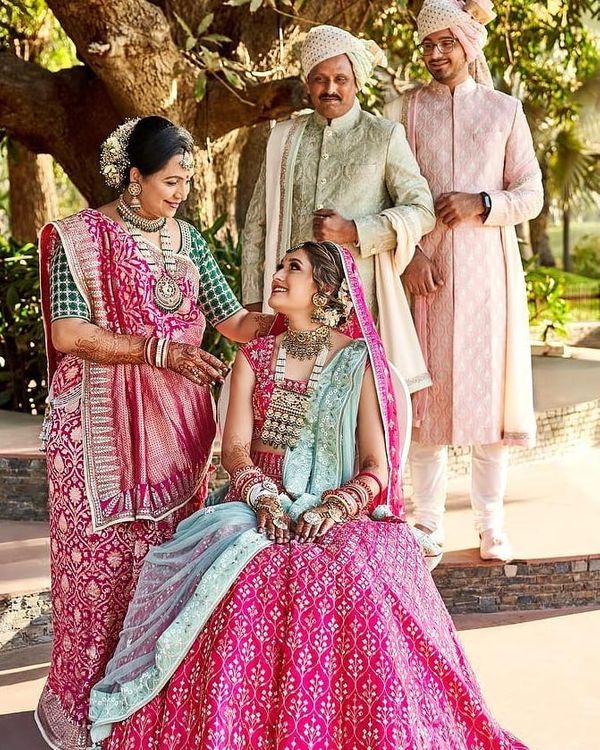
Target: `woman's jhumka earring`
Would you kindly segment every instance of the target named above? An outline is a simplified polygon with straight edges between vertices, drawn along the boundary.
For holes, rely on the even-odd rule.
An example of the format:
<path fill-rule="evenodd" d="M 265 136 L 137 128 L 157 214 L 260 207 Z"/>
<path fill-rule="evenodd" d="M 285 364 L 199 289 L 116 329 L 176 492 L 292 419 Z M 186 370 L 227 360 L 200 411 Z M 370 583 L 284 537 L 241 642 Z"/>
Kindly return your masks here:
<path fill-rule="evenodd" d="M 329 300 L 327 296 L 321 292 L 315 292 L 312 297 L 312 303 L 315 308 L 311 316 L 311 320 L 314 322 L 327 325 L 325 314 L 325 309 Z"/>
<path fill-rule="evenodd" d="M 134 181 L 133 181 L 128 184 L 127 191 L 132 198 L 129 204 L 130 208 L 137 210 L 141 208 L 141 204 L 139 200 L 139 196 L 142 192 L 142 188 L 140 184 Z"/>

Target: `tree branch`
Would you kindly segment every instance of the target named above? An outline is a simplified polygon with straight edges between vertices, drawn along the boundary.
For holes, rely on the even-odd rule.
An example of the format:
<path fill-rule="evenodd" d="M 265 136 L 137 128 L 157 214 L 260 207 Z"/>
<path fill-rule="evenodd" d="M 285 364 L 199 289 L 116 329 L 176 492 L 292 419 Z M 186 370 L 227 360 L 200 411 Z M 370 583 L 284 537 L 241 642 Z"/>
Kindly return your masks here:
<path fill-rule="evenodd" d="M 48 4 L 66 32 L 76 45 L 79 55 L 105 85 L 117 109 L 125 115 L 161 114 L 181 123 L 189 122 L 196 107 L 193 95 L 195 72 L 191 63 L 186 60 L 173 40 L 169 23 L 162 10 L 146 0 L 112 0 L 105 2 L 98 0 L 49 0 Z"/>
<path fill-rule="evenodd" d="M 85 197 L 96 204 L 108 198 L 108 192 L 101 179 L 98 169 L 98 145 L 122 118 L 115 108 L 102 83 L 84 65 L 52 73 L 33 63 L 24 61 L 7 51 L 0 51 L 0 127 L 34 153 L 51 153 L 62 166 Z"/>
<path fill-rule="evenodd" d="M 297 78 L 288 78 L 280 80 L 266 82 L 249 88 L 243 91 L 244 102 L 235 96 L 217 81 L 210 81 L 204 103 L 204 107 L 200 106 L 197 112 L 195 132 L 202 137 L 206 136 L 216 139 L 240 127 L 252 125 L 274 119 L 283 119 L 298 110 L 308 106 L 304 84 Z"/>

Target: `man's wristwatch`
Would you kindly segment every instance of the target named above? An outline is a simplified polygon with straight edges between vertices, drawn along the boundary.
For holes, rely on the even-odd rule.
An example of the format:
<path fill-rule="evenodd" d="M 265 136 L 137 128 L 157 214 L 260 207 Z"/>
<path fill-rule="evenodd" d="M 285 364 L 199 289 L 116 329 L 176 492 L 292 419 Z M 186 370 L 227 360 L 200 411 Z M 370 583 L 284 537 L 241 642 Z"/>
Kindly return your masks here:
<path fill-rule="evenodd" d="M 480 194 L 482 201 L 483 207 L 484 209 L 482 215 L 482 221 L 485 223 L 491 211 L 492 207 L 492 203 L 490 195 L 486 192 L 481 192 Z"/>

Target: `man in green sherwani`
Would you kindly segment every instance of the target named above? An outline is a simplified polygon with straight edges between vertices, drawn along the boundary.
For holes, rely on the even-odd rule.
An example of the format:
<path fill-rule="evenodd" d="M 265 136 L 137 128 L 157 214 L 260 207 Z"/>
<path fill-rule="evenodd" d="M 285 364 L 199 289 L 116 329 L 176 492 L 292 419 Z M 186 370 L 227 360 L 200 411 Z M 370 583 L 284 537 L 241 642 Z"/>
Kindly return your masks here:
<path fill-rule="evenodd" d="M 407 142 L 402 125 L 363 112 L 355 95 L 368 79 L 374 67 L 386 59 L 375 43 L 355 38 L 346 31 L 329 25 L 311 28 L 304 43 L 301 58 L 309 95 L 315 111 L 276 125 L 271 132 L 263 165 L 247 214 L 242 241 L 242 291 L 245 304 L 252 309 L 261 309 L 270 292 L 272 274 L 286 249 L 305 240 L 329 240 L 346 246 L 355 254 L 370 309 L 375 314 L 389 358 L 403 376 L 411 393 L 431 384 L 422 356 L 399 277 L 414 253 L 415 245 L 435 224 L 432 196 Z"/>

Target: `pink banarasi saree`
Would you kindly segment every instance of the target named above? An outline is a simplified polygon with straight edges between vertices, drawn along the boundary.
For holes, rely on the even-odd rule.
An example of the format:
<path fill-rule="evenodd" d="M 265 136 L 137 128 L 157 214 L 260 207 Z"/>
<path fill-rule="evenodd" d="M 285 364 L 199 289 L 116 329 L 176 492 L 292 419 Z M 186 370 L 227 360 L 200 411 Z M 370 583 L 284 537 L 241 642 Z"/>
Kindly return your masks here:
<path fill-rule="evenodd" d="M 88 709 L 90 688 L 102 674 L 114 648 L 146 551 L 170 538 L 179 522 L 199 507 L 194 498 L 203 499 L 215 427 L 210 392 L 174 374 L 142 365 L 99 366 L 72 355 L 62 355 L 53 348 L 50 334 L 49 267 L 58 243 L 63 245 L 73 277 L 91 312 L 91 322 L 117 333 L 166 336 L 175 341 L 201 344 L 206 320 L 197 305 L 199 274 L 187 256 L 179 258 L 178 279 L 186 300 L 176 314 L 165 314 L 154 305 L 152 294 L 153 275 L 130 235 L 99 211 L 87 210 L 42 229 L 40 245 L 42 296 L 49 366 L 50 410 L 45 429 L 49 493 L 54 641 L 50 671 L 36 714 L 38 725 L 49 745 L 60 750 L 80 750 L 88 745 Z"/>
<path fill-rule="evenodd" d="M 93 688 L 91 702 L 92 738 L 106 750 L 526 750 L 525 745 L 499 727 L 487 708 L 449 617 L 425 564 L 419 545 L 402 517 L 403 507 L 399 474 L 400 449 L 392 383 L 381 343 L 366 309 L 352 256 L 341 250 L 355 306 L 357 339 L 336 354 L 321 374 L 297 445 L 285 453 L 282 469 L 283 503 L 292 517 L 320 501 L 320 491 L 341 484 L 354 474 L 356 415 L 367 358 L 372 368 L 385 432 L 390 478 L 387 495 L 368 515 L 338 525 L 315 543 L 276 545 L 255 531 L 255 514 L 246 504 L 232 500 L 201 510 L 180 525 L 172 541 L 149 552 L 116 651 L 103 680 Z M 249 354 L 261 345 L 251 344 Z"/>

